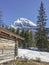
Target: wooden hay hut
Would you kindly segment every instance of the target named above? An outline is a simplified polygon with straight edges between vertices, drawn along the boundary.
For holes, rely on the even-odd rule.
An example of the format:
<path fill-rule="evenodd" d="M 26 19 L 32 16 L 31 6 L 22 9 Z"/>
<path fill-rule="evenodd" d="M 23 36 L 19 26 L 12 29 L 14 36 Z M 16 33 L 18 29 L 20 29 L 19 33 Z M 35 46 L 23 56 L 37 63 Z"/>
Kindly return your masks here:
<path fill-rule="evenodd" d="M 13 34 L 15 33 L 9 32 L 9 31 L 5 29 L 0 27 L 0 63 L 5 62 L 9 59 L 12 59 L 17 56 L 18 52 L 18 42 L 19 40 L 23 40 L 25 39 L 18 35 Z"/>

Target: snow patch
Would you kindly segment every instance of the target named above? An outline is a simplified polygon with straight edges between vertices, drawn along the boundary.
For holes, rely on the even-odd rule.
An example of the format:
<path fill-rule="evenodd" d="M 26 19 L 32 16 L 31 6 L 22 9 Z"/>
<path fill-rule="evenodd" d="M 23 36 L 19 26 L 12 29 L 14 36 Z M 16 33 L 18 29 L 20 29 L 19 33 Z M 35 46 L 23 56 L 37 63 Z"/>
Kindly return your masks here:
<path fill-rule="evenodd" d="M 35 60 L 40 59 L 40 61 L 49 62 L 49 52 L 44 52 L 31 50 L 23 49 L 18 49 L 18 57 L 27 58 L 28 60 L 32 59 Z"/>

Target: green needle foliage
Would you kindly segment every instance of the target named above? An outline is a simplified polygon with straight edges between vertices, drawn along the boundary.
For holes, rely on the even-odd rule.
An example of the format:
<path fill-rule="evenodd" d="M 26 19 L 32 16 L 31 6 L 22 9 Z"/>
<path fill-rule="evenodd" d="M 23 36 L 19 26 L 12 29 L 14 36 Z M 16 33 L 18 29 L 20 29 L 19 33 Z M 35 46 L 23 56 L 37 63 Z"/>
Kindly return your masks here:
<path fill-rule="evenodd" d="M 46 19 L 47 21 L 45 13 L 45 9 L 42 2 L 41 3 L 39 11 L 39 14 L 37 23 L 37 27 L 36 31 L 37 29 L 36 38 L 36 46 L 41 50 L 46 50 L 47 48 L 47 38 L 46 27 L 45 28 L 46 24 Z"/>

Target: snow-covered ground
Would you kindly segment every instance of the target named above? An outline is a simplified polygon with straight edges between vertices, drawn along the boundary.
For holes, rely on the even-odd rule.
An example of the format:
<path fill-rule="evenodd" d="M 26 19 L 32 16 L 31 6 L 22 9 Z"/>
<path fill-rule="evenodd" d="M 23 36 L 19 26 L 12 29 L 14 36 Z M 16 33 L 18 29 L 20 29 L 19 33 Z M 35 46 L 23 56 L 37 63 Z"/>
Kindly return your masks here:
<path fill-rule="evenodd" d="M 49 52 L 44 52 L 31 50 L 23 49 L 18 49 L 18 57 L 26 58 L 30 60 L 30 59 L 43 61 L 45 62 L 49 62 Z"/>

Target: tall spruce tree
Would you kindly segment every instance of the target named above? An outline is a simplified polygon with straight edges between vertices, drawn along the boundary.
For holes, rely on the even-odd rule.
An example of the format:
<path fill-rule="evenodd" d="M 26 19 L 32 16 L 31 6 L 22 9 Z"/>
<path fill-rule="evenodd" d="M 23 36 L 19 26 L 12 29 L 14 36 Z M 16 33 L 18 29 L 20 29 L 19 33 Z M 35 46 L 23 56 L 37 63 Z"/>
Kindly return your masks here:
<path fill-rule="evenodd" d="M 30 45 L 28 46 L 32 47 L 33 45 L 33 32 L 32 31 L 28 32 L 30 33 L 29 36 L 29 41 Z"/>
<path fill-rule="evenodd" d="M 20 32 L 18 27 L 15 31 L 15 34 L 18 34 L 19 36 Z"/>
<path fill-rule="evenodd" d="M 10 27 L 9 30 L 14 33 L 15 33 L 15 29 L 12 27 Z"/>
<path fill-rule="evenodd" d="M 30 33 L 27 29 L 25 35 L 26 44 L 27 48 L 30 47 Z"/>
<path fill-rule="evenodd" d="M 0 27 L 4 27 L 5 25 L 2 19 L 3 15 L 2 16 L 2 11 L 0 9 Z"/>
<path fill-rule="evenodd" d="M 19 45 L 19 47 L 26 48 L 25 40 L 20 40 Z M 25 39 L 25 30 L 23 28 L 20 34 L 20 36 L 24 37 Z"/>
<path fill-rule="evenodd" d="M 46 30 L 46 26 L 45 28 L 46 24 L 46 19 L 47 21 L 45 13 L 45 9 L 42 2 L 41 3 L 39 11 L 39 14 L 37 23 L 37 27 L 36 40 L 36 46 L 41 50 L 45 50 L 47 47 L 47 41 Z"/>
<path fill-rule="evenodd" d="M 20 41 L 19 45 L 20 43 L 21 45 L 20 46 L 24 48 L 26 48 L 31 47 L 33 42 L 32 37 L 32 31 L 26 30 L 22 29 L 24 30 L 22 30 L 20 35 L 26 39 L 24 41 Z"/>

